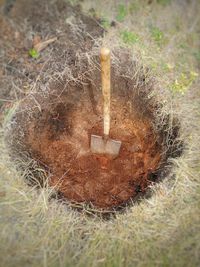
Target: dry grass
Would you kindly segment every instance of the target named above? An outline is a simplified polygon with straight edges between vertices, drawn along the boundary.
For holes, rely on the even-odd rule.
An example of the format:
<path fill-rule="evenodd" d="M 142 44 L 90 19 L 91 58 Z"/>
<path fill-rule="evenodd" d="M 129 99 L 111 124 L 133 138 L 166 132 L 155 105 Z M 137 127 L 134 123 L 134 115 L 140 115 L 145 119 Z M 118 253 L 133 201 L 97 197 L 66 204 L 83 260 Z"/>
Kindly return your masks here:
<path fill-rule="evenodd" d="M 172 117 L 178 117 L 181 122 L 181 137 L 185 143 L 185 152 L 180 158 L 170 160 L 174 163 L 173 169 L 166 179 L 152 188 L 153 194 L 151 198 L 143 200 L 122 214 L 117 214 L 107 221 L 95 215 L 89 217 L 86 212 L 80 213 L 69 207 L 49 197 L 56 192 L 51 188 L 34 188 L 27 185 L 23 178 L 27 175 L 25 170 L 22 174 L 10 159 L 4 138 L 5 130 L 12 116 L 12 110 L 5 115 L 5 123 L 1 129 L 0 152 L 0 226 L 1 230 L 0 257 L 0 266 L 11 266 L 103 266 L 198 266 L 200 261 L 200 216 L 200 184 L 199 180 L 200 172 L 200 154 L 199 150 L 200 136 L 200 114 L 199 110 L 200 104 L 199 81 L 198 77 L 191 78 L 191 72 L 199 73 L 196 55 L 199 43 L 198 25 L 199 27 L 198 13 L 200 6 L 198 1 L 192 1 L 188 4 L 184 1 L 174 1 L 164 6 L 153 1 L 150 6 L 144 1 L 135 1 L 135 10 L 133 14 L 128 13 L 115 29 L 109 28 L 108 33 L 103 40 L 106 44 L 128 46 L 132 50 L 133 56 L 145 65 L 151 67 L 151 74 L 156 77 L 157 83 L 154 92 L 163 104 L 163 110 L 158 114 L 160 122 L 168 112 Z M 100 6 L 97 1 L 86 1 L 84 5 L 85 11 L 94 6 L 100 15 L 106 17 L 114 19 L 117 15 L 118 1 L 103 1 Z M 125 45 L 120 34 L 125 29 L 138 35 L 140 41 L 133 41 Z M 163 32 L 167 39 L 160 44 L 159 32 L 152 34 L 149 23 L 158 28 Z M 35 91 L 40 81 L 39 77 L 31 91 Z M 181 78 L 182 74 L 186 75 L 187 79 Z M 62 71 L 66 74 L 68 66 Z"/>

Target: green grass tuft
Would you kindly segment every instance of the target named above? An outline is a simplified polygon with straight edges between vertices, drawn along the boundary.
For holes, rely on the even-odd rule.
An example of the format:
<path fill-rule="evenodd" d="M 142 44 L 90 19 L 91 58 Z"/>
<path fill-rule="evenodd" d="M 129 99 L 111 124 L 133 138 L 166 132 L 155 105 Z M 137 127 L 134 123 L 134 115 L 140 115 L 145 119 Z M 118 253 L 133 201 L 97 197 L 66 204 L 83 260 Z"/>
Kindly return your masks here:
<path fill-rule="evenodd" d="M 163 5 L 163 6 L 167 5 L 171 3 L 171 0 L 157 0 L 157 3 Z"/>
<path fill-rule="evenodd" d="M 129 44 L 129 45 L 137 43 L 140 39 L 139 40 L 139 35 L 135 33 L 130 31 L 124 30 L 125 31 L 121 31 L 120 35 L 122 39 L 125 44 Z"/>
<path fill-rule="evenodd" d="M 123 22 L 128 13 L 126 6 L 124 4 L 120 4 L 118 7 L 118 12 L 116 18 L 117 21 L 122 22 Z"/>
<path fill-rule="evenodd" d="M 39 56 L 39 54 L 36 49 L 33 48 L 28 51 L 29 56 L 30 56 L 35 59 L 37 59 Z"/>
<path fill-rule="evenodd" d="M 193 52 L 195 53 L 193 54 L 196 59 L 198 62 L 199 64 L 200 62 L 200 51 L 195 51 L 197 52 Z"/>
<path fill-rule="evenodd" d="M 152 27 L 151 30 L 151 36 L 155 42 L 159 45 L 162 45 L 164 41 L 164 33 L 157 27 Z"/>
<path fill-rule="evenodd" d="M 106 28 L 106 30 L 110 28 L 111 24 L 109 20 L 106 18 L 101 18 L 101 25 L 102 25 L 105 30 Z"/>
<path fill-rule="evenodd" d="M 171 89 L 173 92 L 174 93 L 181 93 L 182 95 L 185 94 L 190 87 L 196 79 L 198 76 L 198 74 L 196 72 L 192 71 L 191 70 L 189 74 L 181 73 L 180 77 L 178 79 L 177 78 L 173 84 L 172 83 Z"/>

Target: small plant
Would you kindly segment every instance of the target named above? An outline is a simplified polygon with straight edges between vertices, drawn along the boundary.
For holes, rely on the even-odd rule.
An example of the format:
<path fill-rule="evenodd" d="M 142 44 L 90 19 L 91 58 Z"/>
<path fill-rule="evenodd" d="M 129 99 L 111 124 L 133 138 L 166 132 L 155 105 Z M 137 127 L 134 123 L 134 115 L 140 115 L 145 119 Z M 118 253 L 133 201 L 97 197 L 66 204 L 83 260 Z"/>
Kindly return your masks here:
<path fill-rule="evenodd" d="M 164 62 L 161 62 L 161 66 L 162 68 L 165 72 L 169 72 L 173 70 L 174 68 L 174 66 L 172 64 Z"/>
<path fill-rule="evenodd" d="M 200 51 L 196 51 L 198 52 L 194 52 L 194 55 L 197 61 L 200 63 Z"/>
<path fill-rule="evenodd" d="M 37 50 L 33 48 L 28 51 L 29 56 L 30 56 L 35 59 L 39 57 L 39 54 Z"/>
<path fill-rule="evenodd" d="M 116 17 L 116 20 L 120 22 L 123 22 L 125 18 L 127 15 L 127 10 L 125 5 L 124 4 L 120 4 L 118 7 L 118 13 Z"/>
<path fill-rule="evenodd" d="M 102 18 L 101 21 L 101 25 L 102 25 L 104 29 L 109 29 L 111 25 L 110 21 L 106 18 Z"/>
<path fill-rule="evenodd" d="M 78 0 L 65 0 L 66 3 L 69 3 L 73 6 L 77 5 L 80 1 Z"/>
<path fill-rule="evenodd" d="M 165 6 L 166 5 L 170 4 L 171 2 L 171 0 L 157 0 L 157 3 Z"/>
<path fill-rule="evenodd" d="M 151 70 L 156 71 L 158 67 L 158 63 L 156 62 L 151 62 L 151 64 L 150 62 Z"/>
<path fill-rule="evenodd" d="M 129 44 L 130 44 L 130 45 L 135 43 L 139 41 L 139 36 L 135 33 L 125 30 L 121 32 L 120 35 L 124 43 Z"/>
<path fill-rule="evenodd" d="M 181 42 L 178 47 L 184 50 L 190 49 L 189 48 L 189 47 L 187 43 L 185 42 Z"/>
<path fill-rule="evenodd" d="M 175 81 L 172 85 L 171 88 L 173 92 L 177 93 L 181 93 L 183 96 L 185 93 L 189 88 L 195 80 L 197 78 L 198 74 L 196 72 L 192 71 L 191 70 L 189 74 L 181 73 L 180 77 L 177 79 Z"/>
<path fill-rule="evenodd" d="M 152 27 L 151 30 L 151 35 L 155 42 L 159 45 L 161 45 L 163 43 L 164 39 L 164 33 L 157 27 Z"/>

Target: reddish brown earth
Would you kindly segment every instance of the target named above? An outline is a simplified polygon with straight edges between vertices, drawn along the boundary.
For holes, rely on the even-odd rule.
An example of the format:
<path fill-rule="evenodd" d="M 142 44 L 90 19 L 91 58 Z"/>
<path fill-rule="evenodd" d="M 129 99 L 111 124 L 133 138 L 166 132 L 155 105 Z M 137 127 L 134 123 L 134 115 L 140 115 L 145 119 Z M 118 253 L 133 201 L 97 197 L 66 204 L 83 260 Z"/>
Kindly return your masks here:
<path fill-rule="evenodd" d="M 101 208 L 109 208 L 124 204 L 140 192 L 145 192 L 150 182 L 148 179 L 149 175 L 158 169 L 161 158 L 161 148 L 158 142 L 158 138 L 155 134 L 148 120 L 139 119 L 131 114 L 129 106 L 121 103 L 116 99 L 111 102 L 112 110 L 112 119 L 110 137 L 116 140 L 122 140 L 122 145 L 119 156 L 115 159 L 111 159 L 105 155 L 96 155 L 91 153 L 89 145 L 91 134 L 95 134 L 102 135 L 102 117 L 97 114 L 101 114 L 101 100 L 96 106 L 96 115 L 90 102 L 80 97 L 79 104 L 75 105 L 71 103 L 63 102 L 58 103 L 44 109 L 28 126 L 27 139 L 27 147 L 31 150 L 32 156 L 49 169 L 52 174 L 50 181 L 50 185 L 55 187 L 63 194 L 66 199 L 78 202 L 83 202 L 90 203 Z"/>

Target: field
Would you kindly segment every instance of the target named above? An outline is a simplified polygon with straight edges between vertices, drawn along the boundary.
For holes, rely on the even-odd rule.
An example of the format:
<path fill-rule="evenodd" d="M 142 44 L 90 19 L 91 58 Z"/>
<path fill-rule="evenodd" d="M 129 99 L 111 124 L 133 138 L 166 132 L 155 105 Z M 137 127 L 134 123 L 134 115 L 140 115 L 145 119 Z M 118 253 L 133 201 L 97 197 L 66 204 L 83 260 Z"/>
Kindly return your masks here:
<path fill-rule="evenodd" d="M 61 0 L 49 1 L 27 0 L 5 1 L 1 0 L 0 5 L 0 176 L 0 267 L 34 266 L 52 267 L 77 266 L 109 267 L 120 266 L 188 266 L 199 266 L 200 258 L 200 122 L 200 2 L 196 0 L 129 0 L 125 1 L 113 0 Z M 113 192 L 122 198 L 110 199 L 107 194 L 102 197 L 105 188 L 100 188 L 101 196 L 91 199 L 91 188 L 97 188 L 92 178 L 98 160 L 94 161 L 89 156 L 80 166 L 80 161 L 75 161 L 68 173 L 68 165 L 76 148 L 70 145 L 74 139 L 66 138 L 65 133 L 70 132 L 76 122 L 77 135 L 84 151 L 87 146 L 87 138 L 81 135 L 82 128 L 102 134 L 97 126 L 89 128 L 92 123 L 98 121 L 96 114 L 100 111 L 101 102 L 94 102 L 99 98 L 100 74 L 98 59 L 101 45 L 110 47 L 112 54 L 112 77 L 114 103 L 112 112 L 116 111 L 116 119 L 120 122 L 117 128 L 111 128 L 111 135 L 122 138 L 128 145 L 132 140 L 126 140 L 121 132 L 125 129 L 136 136 L 134 140 L 141 140 L 140 145 L 145 147 L 144 155 L 140 155 L 145 163 L 141 171 L 143 176 L 137 173 L 142 159 L 136 160 L 136 169 L 132 169 L 134 179 L 134 190 L 138 191 L 134 198 L 127 202 L 132 192 L 120 194 L 118 190 L 128 185 L 120 182 Z M 80 183 L 73 187 L 73 179 L 67 181 L 78 194 L 72 194 L 72 190 L 66 190 L 67 186 L 61 184 L 59 194 L 56 189 L 60 175 L 66 175 L 79 175 Z M 119 181 L 128 180 L 128 165 L 124 164 L 127 173 L 117 168 L 124 158 L 120 158 L 116 165 L 108 168 L 104 160 L 103 167 L 117 172 Z M 80 185 L 86 178 L 83 172 L 79 174 L 77 165 L 82 169 L 91 169 L 90 162 L 93 167 L 86 197 Z M 67 120 L 66 114 L 71 114 L 71 121 Z M 77 107 L 70 106 L 70 101 L 76 103 Z M 93 203 L 82 203 L 83 198 Z M 135 94 L 129 96 L 133 86 Z M 154 153 L 150 158 L 146 157 L 150 152 Z M 92 102 L 93 114 L 88 99 Z M 149 183 L 149 168 L 152 176 Z M 131 121 L 135 122 L 133 131 Z M 63 195 L 69 200 L 64 202 Z M 47 164 L 52 173 L 45 167 Z"/>

